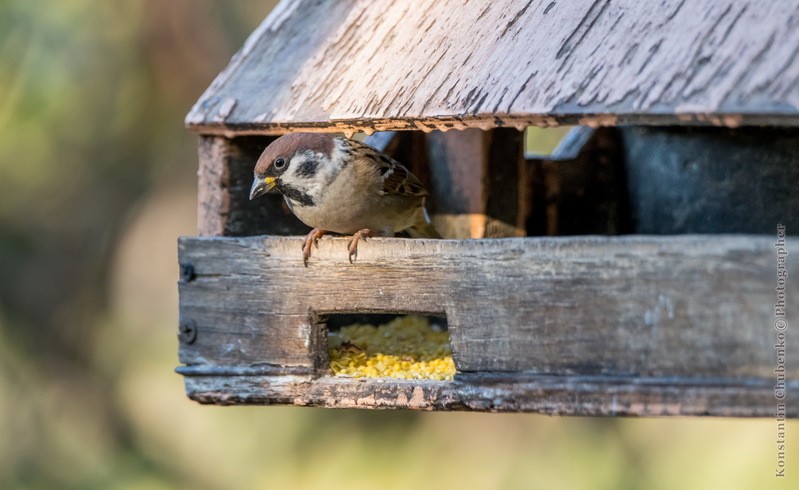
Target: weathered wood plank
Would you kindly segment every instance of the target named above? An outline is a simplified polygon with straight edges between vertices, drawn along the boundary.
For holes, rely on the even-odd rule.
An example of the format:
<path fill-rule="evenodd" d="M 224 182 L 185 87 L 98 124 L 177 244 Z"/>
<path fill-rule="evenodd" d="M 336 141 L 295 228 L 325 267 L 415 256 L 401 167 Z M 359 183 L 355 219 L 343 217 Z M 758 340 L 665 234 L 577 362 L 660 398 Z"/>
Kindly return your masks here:
<path fill-rule="evenodd" d="M 427 142 L 430 173 L 430 209 L 434 226 L 445 238 L 474 238 L 525 236 L 525 221 L 527 210 L 526 167 L 523 155 L 523 133 L 512 129 L 500 128 L 489 131 L 473 129 L 454 132 L 435 132 L 427 135 Z"/>
<path fill-rule="evenodd" d="M 299 130 L 332 131 L 489 128 L 503 126 L 570 124 L 597 125 L 632 124 L 709 124 L 729 126 L 756 124 L 799 125 L 799 4 L 792 0 L 721 0 L 641 2 L 636 0 L 500 0 L 489 2 L 453 0 L 387 1 L 349 0 L 322 2 L 316 0 L 285 0 L 276 7 L 192 109 L 185 123 L 201 132 L 230 134 L 252 132 L 275 134 Z"/>
<path fill-rule="evenodd" d="M 534 412 L 557 415 L 630 416 L 676 416 L 773 417 L 777 406 L 771 385 L 761 382 L 726 383 L 722 380 L 682 380 L 670 378 L 626 378 L 516 374 L 479 374 L 457 375 L 455 381 L 404 380 L 386 379 L 354 379 L 289 375 L 242 375 L 235 373 L 210 375 L 185 367 L 178 370 L 184 375 L 187 393 L 190 398 L 201 403 L 226 405 L 239 404 L 286 404 L 340 408 L 488 411 L 493 412 Z M 799 382 L 791 381 L 788 385 L 788 396 L 783 401 L 786 418 L 799 418 Z"/>
<path fill-rule="evenodd" d="M 201 136 L 199 141 L 198 200 L 198 231 L 201 236 L 213 236 L 224 235 L 225 225 L 231 204 L 230 195 L 227 189 L 230 178 L 227 172 L 228 166 L 224 164 L 230 147 L 229 142 L 226 138 L 217 137 Z"/>
<path fill-rule="evenodd" d="M 617 234 L 629 232 L 628 205 L 624 166 L 617 128 L 603 128 L 595 129 L 576 127 L 550 157 L 540 156 L 529 160 L 528 186 L 531 196 L 527 230 L 529 235 L 551 235 Z"/>
<path fill-rule="evenodd" d="M 539 374 L 742 379 L 773 379 L 775 363 L 774 311 L 776 275 L 774 238 L 750 236 L 705 236 L 651 237 L 614 237 L 489 239 L 476 241 L 373 239 L 361 245 L 357 263 L 348 264 L 345 239 L 322 239 L 307 268 L 302 267 L 299 238 L 256 237 L 238 238 L 181 238 L 179 246 L 180 264 L 189 271 L 180 282 L 180 319 L 196 327 L 195 342 L 181 345 L 181 361 L 187 364 L 242 365 L 258 364 L 303 366 L 311 370 L 324 364 L 322 327 L 315 324 L 313 313 L 381 312 L 446 314 L 455 362 L 459 372 L 534 372 Z M 799 358 L 799 343 L 789 338 L 787 358 Z M 788 287 L 788 304 L 799 303 L 799 287 Z M 789 277 L 799 277 L 799 261 L 788 262 Z M 799 368 L 788 366 L 788 378 L 796 378 Z M 799 248 L 789 239 L 789 253 L 799 255 Z"/>
<path fill-rule="evenodd" d="M 487 148 L 487 173 L 484 177 L 486 196 L 485 212 L 487 217 L 485 237 L 514 237 L 526 236 L 526 220 L 529 210 L 529 191 L 527 187 L 527 167 L 524 155 L 524 133 L 510 128 L 497 128 L 487 132 L 488 137 Z"/>

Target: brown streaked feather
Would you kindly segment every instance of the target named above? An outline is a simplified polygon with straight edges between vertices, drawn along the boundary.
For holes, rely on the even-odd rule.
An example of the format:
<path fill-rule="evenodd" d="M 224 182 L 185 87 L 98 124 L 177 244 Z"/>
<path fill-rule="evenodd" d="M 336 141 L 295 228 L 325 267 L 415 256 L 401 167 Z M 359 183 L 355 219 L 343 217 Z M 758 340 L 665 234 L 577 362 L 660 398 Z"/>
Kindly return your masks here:
<path fill-rule="evenodd" d="M 425 189 L 420 181 L 402 164 L 380 152 L 368 146 L 355 141 L 349 141 L 357 150 L 362 155 L 362 159 L 376 168 L 379 172 L 383 181 L 383 194 L 413 197 L 421 197 L 428 196 L 429 192 Z"/>
<path fill-rule="evenodd" d="M 400 164 L 395 162 L 391 169 L 383 175 L 383 189 L 387 194 L 409 196 L 428 196 L 429 194 L 424 188 L 419 180 L 404 167 Z"/>

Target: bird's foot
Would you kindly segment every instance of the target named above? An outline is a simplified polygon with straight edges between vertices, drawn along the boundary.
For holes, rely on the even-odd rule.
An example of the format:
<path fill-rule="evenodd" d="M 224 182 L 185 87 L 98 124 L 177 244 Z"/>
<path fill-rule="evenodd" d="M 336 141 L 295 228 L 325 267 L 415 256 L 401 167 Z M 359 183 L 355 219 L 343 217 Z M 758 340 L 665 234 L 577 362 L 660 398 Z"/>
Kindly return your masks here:
<path fill-rule="evenodd" d="M 353 263 L 357 258 L 357 248 L 359 240 L 364 239 L 362 240 L 367 241 L 367 238 L 372 236 L 372 233 L 370 229 L 362 229 L 354 234 L 348 245 L 349 257 L 350 263 Z"/>
<path fill-rule="evenodd" d="M 303 256 L 303 262 L 305 267 L 307 267 L 309 258 L 311 254 L 312 246 L 316 246 L 318 248 L 317 240 L 327 233 L 325 230 L 314 228 L 307 235 L 304 240 L 302 248 Z"/>

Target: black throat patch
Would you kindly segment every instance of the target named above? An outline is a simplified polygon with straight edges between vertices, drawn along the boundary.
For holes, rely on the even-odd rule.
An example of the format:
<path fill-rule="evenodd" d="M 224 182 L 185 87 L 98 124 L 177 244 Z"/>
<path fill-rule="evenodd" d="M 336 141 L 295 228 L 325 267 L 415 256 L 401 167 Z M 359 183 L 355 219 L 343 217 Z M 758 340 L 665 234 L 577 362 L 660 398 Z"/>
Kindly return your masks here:
<path fill-rule="evenodd" d="M 314 206 L 315 202 L 310 195 L 290 186 L 288 186 L 278 181 L 276 186 L 283 195 L 297 204 L 301 206 Z"/>

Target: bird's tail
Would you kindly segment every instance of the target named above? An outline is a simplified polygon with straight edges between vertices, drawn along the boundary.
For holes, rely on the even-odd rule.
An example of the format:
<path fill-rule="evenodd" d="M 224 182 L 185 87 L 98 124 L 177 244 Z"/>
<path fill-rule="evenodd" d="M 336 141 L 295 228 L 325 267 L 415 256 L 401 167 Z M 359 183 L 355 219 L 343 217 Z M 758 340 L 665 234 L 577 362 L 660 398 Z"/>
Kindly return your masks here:
<path fill-rule="evenodd" d="M 431 224 L 430 219 L 424 207 L 420 207 L 415 224 L 405 230 L 411 238 L 432 238 L 441 239 L 442 237 Z"/>

